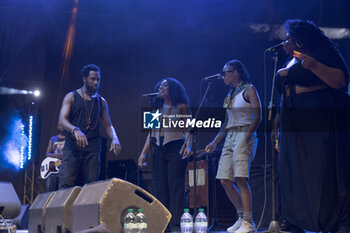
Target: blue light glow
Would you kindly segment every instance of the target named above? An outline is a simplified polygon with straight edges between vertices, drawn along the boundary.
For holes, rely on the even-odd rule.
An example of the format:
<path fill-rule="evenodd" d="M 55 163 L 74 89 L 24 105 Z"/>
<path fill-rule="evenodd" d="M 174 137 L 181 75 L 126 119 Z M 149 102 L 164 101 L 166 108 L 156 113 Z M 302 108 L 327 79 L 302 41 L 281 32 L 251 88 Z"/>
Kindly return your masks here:
<path fill-rule="evenodd" d="M 32 154 L 32 141 L 33 143 L 32 139 L 33 123 L 33 115 L 30 115 L 29 118 L 29 123 L 28 127 L 29 125 L 28 138 L 28 154 L 27 159 L 30 160 L 31 160 Z"/>
<path fill-rule="evenodd" d="M 27 135 L 26 137 L 25 132 L 25 127 L 20 116 L 16 114 L 14 114 L 6 117 L 10 118 L 9 119 L 6 125 L 3 125 L 3 132 L 6 134 L 2 135 L 2 143 L 0 146 L 0 169 L 12 169 L 19 170 L 25 166 L 26 158 L 26 153 L 28 141 Z"/>
<path fill-rule="evenodd" d="M 24 152 L 25 146 L 26 145 L 22 144 L 20 150 L 19 166 L 21 170 L 24 166 Z M 21 133 L 21 138 L 24 138 L 25 137 L 24 130 L 24 126 L 21 122 L 20 125 L 21 123 L 20 127 Z"/>

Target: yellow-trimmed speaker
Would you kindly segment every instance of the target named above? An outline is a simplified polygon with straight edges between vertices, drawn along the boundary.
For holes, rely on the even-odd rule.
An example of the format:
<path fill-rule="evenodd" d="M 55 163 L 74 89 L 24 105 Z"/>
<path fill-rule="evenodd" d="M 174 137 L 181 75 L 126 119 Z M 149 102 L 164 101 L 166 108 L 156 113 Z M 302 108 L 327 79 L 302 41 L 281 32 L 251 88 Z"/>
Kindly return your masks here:
<path fill-rule="evenodd" d="M 72 207 L 72 231 L 75 232 L 90 229 L 100 224 L 105 223 L 107 229 L 114 233 L 123 233 L 123 219 L 127 213 L 127 209 L 132 208 L 136 211 L 138 209 L 143 209 L 148 224 L 147 232 L 156 233 L 160 233 L 164 232 L 171 218 L 171 214 L 164 205 L 148 192 L 137 186 L 121 179 L 115 178 L 108 180 L 85 185 L 80 192 Z"/>

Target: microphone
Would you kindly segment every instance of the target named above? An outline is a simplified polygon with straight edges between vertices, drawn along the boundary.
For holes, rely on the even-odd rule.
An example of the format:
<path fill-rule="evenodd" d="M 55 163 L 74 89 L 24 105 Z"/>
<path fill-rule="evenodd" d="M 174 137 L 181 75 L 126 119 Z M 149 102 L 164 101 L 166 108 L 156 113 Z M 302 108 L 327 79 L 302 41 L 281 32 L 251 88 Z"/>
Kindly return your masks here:
<path fill-rule="evenodd" d="M 154 92 L 156 93 L 150 93 L 141 95 L 144 97 L 151 97 L 156 96 L 160 93 L 158 92 Z"/>
<path fill-rule="evenodd" d="M 283 48 L 284 42 L 283 42 L 279 44 L 278 44 L 267 49 L 266 50 L 267 52 L 279 50 L 281 48 Z"/>
<path fill-rule="evenodd" d="M 222 77 L 221 73 L 217 73 L 217 74 L 205 77 L 204 79 L 203 77 L 203 80 L 208 81 L 214 79 L 221 79 Z"/>

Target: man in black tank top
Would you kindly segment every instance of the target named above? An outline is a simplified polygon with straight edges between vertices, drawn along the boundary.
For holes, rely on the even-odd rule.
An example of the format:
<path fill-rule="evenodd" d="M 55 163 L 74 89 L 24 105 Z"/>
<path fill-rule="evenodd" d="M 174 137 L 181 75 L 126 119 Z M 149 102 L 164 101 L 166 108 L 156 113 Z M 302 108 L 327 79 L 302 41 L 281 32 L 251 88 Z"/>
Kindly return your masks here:
<path fill-rule="evenodd" d="M 81 88 L 67 94 L 64 98 L 60 112 L 59 119 L 59 123 L 67 131 L 71 134 L 66 138 L 59 175 L 59 189 L 80 185 L 79 178 L 81 177 L 84 184 L 97 181 L 99 176 L 99 161 L 101 148 L 100 127 L 100 122 L 111 140 L 110 151 L 113 151 L 115 155 L 119 154 L 121 148 L 119 140 L 109 116 L 107 103 L 105 99 L 97 93 L 100 83 L 100 68 L 95 65 L 91 64 L 83 67 L 81 73 L 84 85 Z"/>

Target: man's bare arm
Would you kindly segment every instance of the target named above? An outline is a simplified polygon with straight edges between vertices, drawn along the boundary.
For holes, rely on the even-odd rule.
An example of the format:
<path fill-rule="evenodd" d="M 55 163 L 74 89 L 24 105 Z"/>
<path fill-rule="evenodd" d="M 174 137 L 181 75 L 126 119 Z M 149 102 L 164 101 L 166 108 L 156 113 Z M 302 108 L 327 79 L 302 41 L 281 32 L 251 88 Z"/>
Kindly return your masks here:
<path fill-rule="evenodd" d="M 119 140 L 119 139 L 114 128 L 110 119 L 108 105 L 105 99 L 101 97 L 102 101 L 102 125 L 104 128 L 110 140 L 111 140 L 110 151 L 114 150 L 113 151 L 115 155 L 119 154 L 121 150 L 121 146 Z"/>
<path fill-rule="evenodd" d="M 68 120 L 72 104 L 74 100 L 74 96 L 72 92 L 69 92 L 64 98 L 60 112 L 59 119 L 59 124 L 67 131 L 72 133 L 76 140 L 77 145 L 84 148 L 88 143 L 87 139 L 85 135 L 78 127 L 71 124 Z"/>

